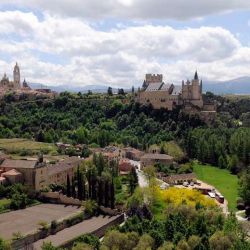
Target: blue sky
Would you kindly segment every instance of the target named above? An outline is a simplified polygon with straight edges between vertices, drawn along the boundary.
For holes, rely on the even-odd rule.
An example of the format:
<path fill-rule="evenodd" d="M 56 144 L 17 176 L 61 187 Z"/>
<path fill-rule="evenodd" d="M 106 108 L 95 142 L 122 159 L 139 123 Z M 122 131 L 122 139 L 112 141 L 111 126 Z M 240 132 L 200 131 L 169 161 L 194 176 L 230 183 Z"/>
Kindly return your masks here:
<path fill-rule="evenodd" d="M 146 73 L 163 73 L 165 81 L 180 84 L 181 80 L 193 77 L 193 73 L 197 68 L 203 80 L 225 80 L 243 76 L 250 76 L 250 4 L 243 0 L 221 0 L 215 1 L 205 0 L 197 2 L 196 0 L 109 0 L 105 2 L 96 0 L 59 0 L 50 1 L 46 0 L 0 0 L 0 74 L 7 73 L 12 79 L 12 67 L 17 60 L 21 68 L 22 77 L 31 82 L 37 82 L 52 85 L 68 84 L 77 85 L 104 84 L 127 87 L 133 85 L 139 86 Z"/>

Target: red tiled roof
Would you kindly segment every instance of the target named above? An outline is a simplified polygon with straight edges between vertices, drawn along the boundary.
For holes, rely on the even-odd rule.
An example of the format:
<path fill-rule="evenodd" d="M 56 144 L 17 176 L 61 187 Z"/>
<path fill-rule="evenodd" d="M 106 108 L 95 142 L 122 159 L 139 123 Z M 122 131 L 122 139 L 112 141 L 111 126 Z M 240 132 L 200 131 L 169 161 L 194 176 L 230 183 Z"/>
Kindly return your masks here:
<path fill-rule="evenodd" d="M 119 163 L 119 171 L 124 172 L 130 172 L 131 171 L 133 167 L 131 163 L 127 161 L 123 161 Z"/>
<path fill-rule="evenodd" d="M 6 172 L 3 173 L 2 176 L 14 176 L 23 175 L 15 169 L 11 169 L 13 170 L 10 170 Z"/>

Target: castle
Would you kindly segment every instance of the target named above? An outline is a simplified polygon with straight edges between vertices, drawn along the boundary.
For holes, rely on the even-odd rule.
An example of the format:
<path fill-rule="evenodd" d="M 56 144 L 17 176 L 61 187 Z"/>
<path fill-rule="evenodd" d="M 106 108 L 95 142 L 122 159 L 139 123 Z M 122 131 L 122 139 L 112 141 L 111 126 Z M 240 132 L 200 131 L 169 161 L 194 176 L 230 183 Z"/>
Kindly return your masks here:
<path fill-rule="evenodd" d="M 5 91 L 12 90 L 18 90 L 22 89 L 26 90 L 30 89 L 30 88 L 25 80 L 25 78 L 22 85 L 21 84 L 21 80 L 20 69 L 17 63 L 15 64 L 13 71 L 13 81 L 10 81 L 5 72 L 0 82 L 0 89 L 5 92 Z"/>
<path fill-rule="evenodd" d="M 176 106 L 181 106 L 187 111 L 192 113 L 205 112 L 209 113 L 215 112 L 215 107 L 214 103 L 205 103 L 203 99 L 202 92 L 202 80 L 199 80 L 198 74 L 196 70 L 193 80 L 190 82 L 188 79 L 185 83 L 183 80 L 181 86 L 163 82 L 163 74 L 146 74 L 146 76 L 141 89 L 139 89 L 135 100 L 141 104 L 151 104 L 154 109 L 159 109 L 163 108 L 169 110 L 173 110 Z"/>

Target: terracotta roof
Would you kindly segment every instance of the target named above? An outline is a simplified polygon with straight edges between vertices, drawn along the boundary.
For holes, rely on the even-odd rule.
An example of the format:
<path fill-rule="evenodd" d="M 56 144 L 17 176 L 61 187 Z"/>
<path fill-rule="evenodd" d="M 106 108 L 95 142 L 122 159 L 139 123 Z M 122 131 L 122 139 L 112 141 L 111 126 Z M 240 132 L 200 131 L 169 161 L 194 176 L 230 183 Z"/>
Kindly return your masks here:
<path fill-rule="evenodd" d="M 148 154 L 144 154 L 141 158 L 142 159 L 153 159 L 158 160 L 156 159 L 165 160 L 171 160 L 175 159 L 173 157 L 166 154 L 158 154 L 146 153 Z"/>
<path fill-rule="evenodd" d="M 70 157 L 65 159 L 65 160 L 57 162 L 56 164 L 52 164 L 48 166 L 48 175 L 50 176 L 64 171 L 68 169 L 70 169 L 76 166 L 82 162 L 84 160 L 80 158 L 79 158 L 75 156 L 74 157 Z"/>
<path fill-rule="evenodd" d="M 120 159 L 119 166 L 119 171 L 124 172 L 130 172 L 133 167 L 133 165 L 126 159 L 122 159 L 121 161 Z"/>
<path fill-rule="evenodd" d="M 13 170 L 10 170 L 2 174 L 2 176 L 14 176 L 23 175 L 15 169 L 11 169 Z"/>
<path fill-rule="evenodd" d="M 5 159 L 1 165 L 0 166 L 2 168 L 12 168 L 16 169 L 21 168 L 35 168 L 37 161 L 31 160 L 33 161 L 27 160 L 19 160 Z"/>
<path fill-rule="evenodd" d="M 0 182 L 5 181 L 6 181 L 6 178 L 5 177 L 1 177 L 0 175 Z"/>

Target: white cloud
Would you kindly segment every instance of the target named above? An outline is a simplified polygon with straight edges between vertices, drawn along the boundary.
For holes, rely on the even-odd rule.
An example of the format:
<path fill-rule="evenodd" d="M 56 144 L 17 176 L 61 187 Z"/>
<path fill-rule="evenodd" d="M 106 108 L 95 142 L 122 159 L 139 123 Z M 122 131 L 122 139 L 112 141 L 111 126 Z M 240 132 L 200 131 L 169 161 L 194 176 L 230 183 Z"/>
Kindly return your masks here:
<path fill-rule="evenodd" d="M 0 12 L 0 43 L 0 54 L 10 57 L 10 63 L 8 73 L 11 74 L 11 68 L 16 60 L 20 63 L 23 77 L 26 77 L 28 81 L 52 84 L 70 84 L 74 85 L 107 84 L 126 87 L 142 81 L 145 73 L 163 73 L 167 81 L 178 83 L 184 78 L 192 77 L 194 69 L 198 68 L 204 78 L 223 80 L 227 78 L 236 77 L 240 75 L 249 75 L 250 61 L 250 48 L 242 46 L 235 36 L 227 30 L 220 27 L 209 27 L 174 29 L 168 26 L 154 26 L 149 24 L 133 27 L 123 27 L 107 31 L 97 30 L 81 19 L 76 18 L 53 16 L 47 13 L 41 21 L 32 13 L 26 13 L 19 11 Z M 6 70 L 7 62 L 3 60 L 0 64 L 0 73 Z"/>
<path fill-rule="evenodd" d="M 53 14 L 55 13 L 67 16 L 76 16 L 86 18 L 119 18 L 132 19 L 130 18 L 139 19 L 178 19 L 182 20 L 192 18 L 197 18 L 216 13 L 225 12 L 241 9 L 250 9 L 250 2 L 246 0 L 199 0 L 201 1 L 193 0 L 118 0 L 108 0 L 104 1 L 96 0 L 21 0 L 1 0 L 2 5 L 11 3 L 15 6 L 25 6 L 37 9 L 42 9 Z"/>

